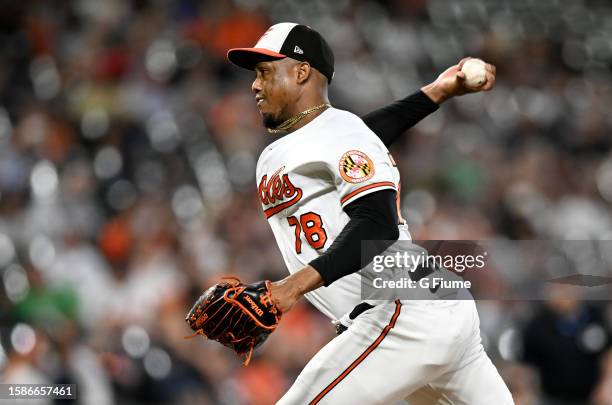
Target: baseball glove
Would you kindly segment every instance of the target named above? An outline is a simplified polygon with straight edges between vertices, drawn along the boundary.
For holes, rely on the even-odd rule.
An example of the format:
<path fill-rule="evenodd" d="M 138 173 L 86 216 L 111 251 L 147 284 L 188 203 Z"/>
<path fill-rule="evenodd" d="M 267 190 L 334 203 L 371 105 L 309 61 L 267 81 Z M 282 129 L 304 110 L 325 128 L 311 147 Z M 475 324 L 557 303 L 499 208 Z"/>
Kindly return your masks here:
<path fill-rule="evenodd" d="M 245 285 L 236 278 L 226 278 L 221 282 L 212 286 L 200 296 L 186 317 L 186 321 L 194 332 L 189 338 L 199 335 L 218 342 L 232 349 L 240 356 L 245 358 L 243 365 L 248 365 L 254 349 L 261 345 L 276 328 L 281 318 L 282 313 L 272 301 L 270 291 L 270 282 L 266 281 Z"/>

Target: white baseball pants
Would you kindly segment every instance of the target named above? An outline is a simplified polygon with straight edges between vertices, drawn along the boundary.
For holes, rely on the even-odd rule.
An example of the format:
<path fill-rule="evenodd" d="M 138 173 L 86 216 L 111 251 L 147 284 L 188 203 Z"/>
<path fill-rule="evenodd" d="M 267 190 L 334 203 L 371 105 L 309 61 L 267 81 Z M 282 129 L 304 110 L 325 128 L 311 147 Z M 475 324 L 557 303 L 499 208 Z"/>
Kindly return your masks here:
<path fill-rule="evenodd" d="M 470 405 L 509 405 L 514 404 L 511 394 L 481 345 L 478 314 L 474 302 L 470 300 L 440 301 L 393 301 L 392 302 L 372 308 L 359 315 L 348 329 L 325 346 L 311 359 L 288 392 L 278 401 L 279 405 L 330 404 L 368 405 L 373 404 L 397 404 L 405 400 L 411 405 L 453 404 Z"/>

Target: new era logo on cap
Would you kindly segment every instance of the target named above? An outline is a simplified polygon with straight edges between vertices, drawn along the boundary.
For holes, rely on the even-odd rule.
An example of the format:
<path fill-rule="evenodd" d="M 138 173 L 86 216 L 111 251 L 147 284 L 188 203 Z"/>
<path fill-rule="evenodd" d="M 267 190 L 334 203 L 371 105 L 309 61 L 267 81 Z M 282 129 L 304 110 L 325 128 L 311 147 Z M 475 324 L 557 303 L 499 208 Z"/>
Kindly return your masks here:
<path fill-rule="evenodd" d="M 334 57 L 330 47 L 322 36 L 316 31 L 307 26 L 294 23 L 280 23 L 272 26 L 263 34 L 253 48 L 235 48 L 229 50 L 227 56 L 231 62 L 246 69 L 253 70 L 258 63 L 266 61 L 274 61 L 288 57 L 301 61 L 307 62 L 327 78 L 330 83 L 334 73 Z"/>

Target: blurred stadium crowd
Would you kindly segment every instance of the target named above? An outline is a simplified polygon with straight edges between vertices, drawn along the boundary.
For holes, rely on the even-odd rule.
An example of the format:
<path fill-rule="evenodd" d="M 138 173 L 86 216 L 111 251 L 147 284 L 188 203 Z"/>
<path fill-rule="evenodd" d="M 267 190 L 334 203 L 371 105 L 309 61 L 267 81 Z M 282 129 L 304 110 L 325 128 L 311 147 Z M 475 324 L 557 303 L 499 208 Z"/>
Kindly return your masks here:
<path fill-rule="evenodd" d="M 271 23 L 293 20 L 313 26 L 328 39 L 336 55 L 336 74 L 330 97 L 333 105 L 363 114 L 411 93 L 469 54 L 497 64 L 498 77 L 495 91 L 453 99 L 411 131 L 392 150 L 403 177 L 403 210 L 415 239 L 612 239 L 612 72 L 612 5 L 608 1 L 516 0 L 387 0 L 202 1 L 198 0 L 5 0 L 0 7 L 0 272 L 0 383 L 79 383 L 79 402 L 91 404 L 130 403 L 271 404 L 282 395 L 310 357 L 334 335 L 332 325 L 304 302 L 288 314 L 248 368 L 241 368 L 239 359 L 220 345 L 182 338 L 190 333 L 183 318 L 195 296 L 223 275 L 236 275 L 247 281 L 284 277 L 286 269 L 258 203 L 254 175 L 257 154 L 272 138 L 262 128 L 250 87 L 253 76 L 228 64 L 224 57 L 228 47 L 252 45 Z M 520 404 L 612 404 L 611 304 L 567 298 L 520 302 L 479 301 L 483 342 Z"/>

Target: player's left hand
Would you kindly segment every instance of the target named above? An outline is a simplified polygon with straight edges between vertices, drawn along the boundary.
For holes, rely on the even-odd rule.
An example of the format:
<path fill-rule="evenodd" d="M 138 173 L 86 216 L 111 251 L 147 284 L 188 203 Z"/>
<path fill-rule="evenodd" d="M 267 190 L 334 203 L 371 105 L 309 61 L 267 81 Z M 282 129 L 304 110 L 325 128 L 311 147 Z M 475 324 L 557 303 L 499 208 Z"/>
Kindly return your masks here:
<path fill-rule="evenodd" d="M 239 355 L 245 358 L 244 365 L 248 364 L 255 348 L 262 344 L 276 328 L 283 314 L 274 304 L 271 298 L 271 286 L 269 281 L 262 281 L 250 284 L 244 284 L 237 278 L 229 277 L 207 289 L 197 300 L 185 318 L 186 322 L 195 333 L 187 338 L 202 335 L 209 339 L 214 340 L 232 349 Z"/>
<path fill-rule="evenodd" d="M 462 66 L 468 60 L 473 58 L 467 57 L 462 59 L 459 63 L 448 68 L 432 83 L 423 87 L 421 90 L 433 101 L 439 104 L 449 98 L 462 95 L 464 94 L 491 90 L 495 86 L 496 71 L 496 67 L 489 63 L 485 63 L 486 79 L 483 85 L 477 88 L 472 88 L 465 85 L 465 75 L 461 70 Z"/>

